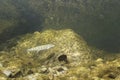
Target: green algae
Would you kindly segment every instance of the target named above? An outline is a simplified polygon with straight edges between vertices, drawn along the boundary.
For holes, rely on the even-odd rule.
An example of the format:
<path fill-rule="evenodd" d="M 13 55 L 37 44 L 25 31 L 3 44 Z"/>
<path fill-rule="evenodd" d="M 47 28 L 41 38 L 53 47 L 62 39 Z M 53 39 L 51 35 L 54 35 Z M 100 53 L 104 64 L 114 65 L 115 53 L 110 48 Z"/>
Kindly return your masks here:
<path fill-rule="evenodd" d="M 108 55 L 104 55 L 105 52 L 89 47 L 82 37 L 75 33 L 73 30 L 69 29 L 59 30 L 54 30 L 50 29 L 40 32 L 35 32 L 32 34 L 28 34 L 21 36 L 19 40 L 17 39 L 16 45 L 9 49 L 9 51 L 1 51 L 0 54 L 0 78 L 4 80 L 8 79 L 9 80 L 31 80 L 31 78 L 35 79 L 36 80 L 103 80 L 115 80 L 120 74 L 120 63 L 119 54 L 118 57 L 113 57 L 115 58 L 111 60 L 107 59 L 103 59 Z M 41 51 L 37 53 L 36 52 L 32 52 L 28 53 L 27 50 L 28 49 L 33 47 L 42 45 L 46 44 L 50 44 L 48 43 L 56 45 L 54 47 L 50 49 Z M 2 72 L 7 71 L 12 73 L 8 74 L 11 76 L 7 76 Z M 65 55 L 66 57 L 67 58 L 63 57 L 61 62 L 59 59 L 62 55 Z M 66 58 L 68 62 L 67 63 L 65 62 Z"/>

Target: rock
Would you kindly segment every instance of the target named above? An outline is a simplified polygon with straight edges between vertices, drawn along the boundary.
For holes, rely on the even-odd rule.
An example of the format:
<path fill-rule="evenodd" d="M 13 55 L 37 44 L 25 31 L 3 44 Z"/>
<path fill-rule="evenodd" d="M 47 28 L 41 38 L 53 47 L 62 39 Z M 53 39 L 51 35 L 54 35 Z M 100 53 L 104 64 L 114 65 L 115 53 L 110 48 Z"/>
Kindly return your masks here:
<path fill-rule="evenodd" d="M 3 70 L 2 72 L 8 77 L 12 74 L 12 71 L 10 70 Z"/>
<path fill-rule="evenodd" d="M 83 39 L 82 37 L 81 37 L 73 31 L 70 29 L 66 29 L 64 30 L 46 30 L 42 32 L 36 32 L 33 34 L 29 34 L 22 37 L 18 42 L 17 46 L 15 48 L 14 46 L 15 53 L 16 53 L 21 56 L 22 55 L 26 54 L 27 57 L 27 55 L 29 56 L 30 54 L 30 57 L 34 57 L 34 59 L 40 60 L 38 61 L 42 64 L 52 65 L 53 66 L 59 63 L 60 64 L 62 63 L 60 62 L 70 63 L 74 63 L 75 61 L 75 64 L 86 64 L 91 61 L 91 57 L 90 50 L 86 43 Z M 37 53 L 33 52 L 32 52 L 28 54 L 27 53 L 27 49 L 31 48 L 32 47 L 43 45 L 45 44 L 51 44 L 55 45 L 54 47 L 48 50 L 41 51 Z M 52 55 L 53 54 L 55 55 Z"/>
<path fill-rule="evenodd" d="M 65 29 L 67 30 L 46 30 L 42 32 L 36 32 L 32 34 L 28 34 L 21 37 L 18 41 L 17 45 L 12 48 L 9 52 L 1 52 L 0 57 L 0 79 L 7 80 L 7 79 L 28 80 L 73 80 L 73 79 L 78 80 L 100 80 L 118 79 L 119 80 L 120 68 L 120 59 L 115 58 L 114 60 L 107 60 L 99 56 L 92 58 L 93 56 L 92 54 L 96 53 L 97 51 L 98 50 L 92 51 L 91 52 L 91 48 L 87 46 L 86 42 L 78 35 L 73 31 L 69 29 Z M 27 53 L 27 49 L 37 46 L 44 45 L 46 44 L 54 44 L 55 46 L 49 49 L 41 50 L 38 53 L 34 52 L 29 52 L 29 54 Z M 101 52 L 102 51 L 98 51 L 100 54 Z"/>
<path fill-rule="evenodd" d="M 50 68 L 49 66 L 48 70 L 50 75 L 57 76 L 65 75 L 68 69 L 66 68 L 68 67 L 62 66 L 57 66 Z"/>
<path fill-rule="evenodd" d="M 103 59 L 99 58 L 95 61 L 97 62 L 100 63 L 98 62 L 103 62 Z"/>
<path fill-rule="evenodd" d="M 21 37 L 18 41 L 17 45 L 12 48 L 11 49 L 9 53 L 12 55 L 6 55 L 6 61 L 3 61 L 5 65 L 5 68 L 2 70 L 3 72 L 7 77 L 8 78 L 19 78 L 24 80 L 25 79 L 31 79 L 35 80 L 38 78 L 35 78 L 36 73 L 40 73 L 38 74 L 40 77 L 41 73 L 44 79 L 45 74 L 49 75 L 47 76 L 51 75 L 50 77 L 54 78 L 52 77 L 64 76 L 69 70 L 67 66 L 72 67 L 79 65 L 87 65 L 89 61 L 90 62 L 91 62 L 91 58 L 90 49 L 87 45 L 83 38 L 70 29 L 67 29 L 63 30 L 46 30 L 42 32 L 36 32 L 32 34 L 27 34 Z M 37 52 L 29 52 L 29 55 L 27 52 L 28 49 L 36 47 L 37 46 L 44 45 L 47 44 L 51 44 L 55 45 L 55 46 L 49 49 L 45 49 L 36 53 Z M 25 78 L 20 78 L 20 77 L 24 77 Z M 4 59 L 3 57 L 2 60 Z M 47 78 L 49 78 L 48 76 Z M 35 70 L 32 70 L 33 69 Z"/>
<path fill-rule="evenodd" d="M 22 76 L 22 72 L 21 71 L 17 69 L 9 70 L 8 71 L 7 69 L 2 71 L 3 73 L 4 74 L 9 78 L 16 78 Z"/>
<path fill-rule="evenodd" d="M 24 75 L 22 73 L 21 71 L 15 71 L 17 72 L 13 72 L 9 77 L 10 78 L 17 78 Z"/>
<path fill-rule="evenodd" d="M 26 76 L 22 79 L 29 80 L 43 80 L 43 79 L 39 73 L 34 73 L 36 74 L 31 74 L 27 76 Z"/>
<path fill-rule="evenodd" d="M 39 72 L 43 73 L 47 73 L 48 71 L 49 70 L 45 67 L 41 68 L 41 71 Z"/>

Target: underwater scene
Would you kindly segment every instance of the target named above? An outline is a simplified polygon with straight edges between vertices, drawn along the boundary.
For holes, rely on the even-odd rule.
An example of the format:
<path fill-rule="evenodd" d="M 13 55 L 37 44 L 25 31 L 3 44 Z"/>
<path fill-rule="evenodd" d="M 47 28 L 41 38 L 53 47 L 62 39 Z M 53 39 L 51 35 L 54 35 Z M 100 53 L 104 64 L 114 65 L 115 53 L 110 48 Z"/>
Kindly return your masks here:
<path fill-rule="evenodd" d="M 120 0 L 0 0 L 0 80 L 120 80 Z"/>

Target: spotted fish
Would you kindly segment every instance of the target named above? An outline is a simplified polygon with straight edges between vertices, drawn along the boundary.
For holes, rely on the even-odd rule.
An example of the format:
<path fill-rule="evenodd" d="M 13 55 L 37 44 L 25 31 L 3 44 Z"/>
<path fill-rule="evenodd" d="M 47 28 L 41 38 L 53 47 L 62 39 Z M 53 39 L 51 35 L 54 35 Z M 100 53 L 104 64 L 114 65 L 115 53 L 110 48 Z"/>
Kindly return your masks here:
<path fill-rule="evenodd" d="M 55 46 L 56 45 L 51 44 L 48 44 L 44 45 L 38 46 L 28 49 L 27 48 L 27 52 L 31 52 L 35 51 L 38 52 L 42 50 L 46 50 L 51 48 Z"/>

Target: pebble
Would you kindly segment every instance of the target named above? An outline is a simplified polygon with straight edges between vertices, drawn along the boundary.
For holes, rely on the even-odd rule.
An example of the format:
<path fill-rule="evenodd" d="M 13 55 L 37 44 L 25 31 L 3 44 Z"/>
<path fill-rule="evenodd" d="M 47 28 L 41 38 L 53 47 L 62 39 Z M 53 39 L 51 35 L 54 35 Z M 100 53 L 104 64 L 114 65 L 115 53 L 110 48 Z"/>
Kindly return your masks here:
<path fill-rule="evenodd" d="M 12 73 L 12 71 L 8 70 L 3 70 L 3 72 L 8 78 Z"/>
<path fill-rule="evenodd" d="M 103 62 L 103 59 L 99 58 L 95 61 L 98 62 Z"/>
<path fill-rule="evenodd" d="M 45 67 L 44 66 L 41 70 L 42 74 L 43 73 L 47 72 L 47 68 Z"/>
<path fill-rule="evenodd" d="M 40 77 L 42 76 L 38 73 L 34 73 L 36 74 L 32 74 L 25 77 L 24 78 L 28 80 L 44 80 Z"/>

